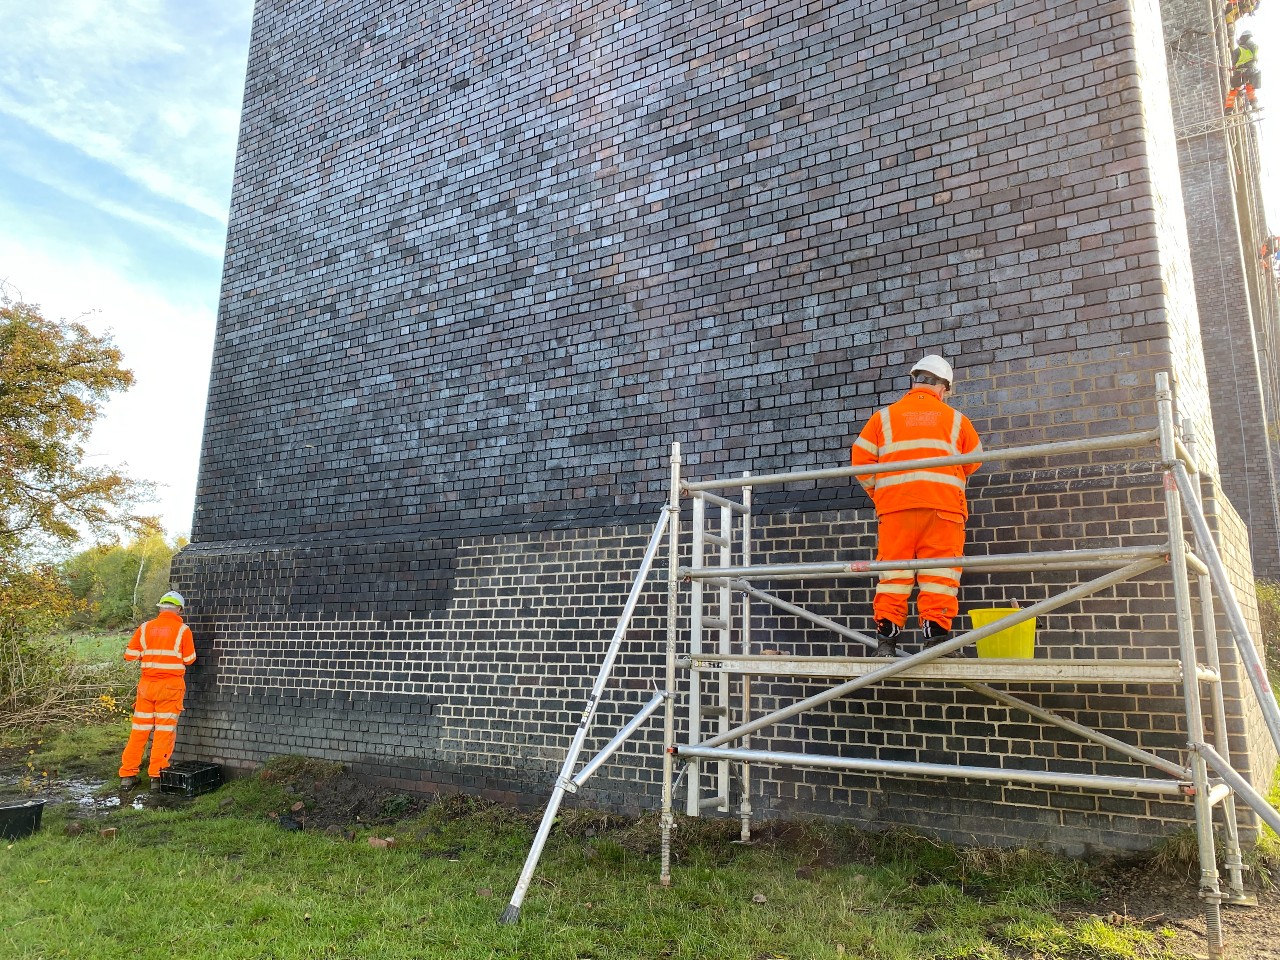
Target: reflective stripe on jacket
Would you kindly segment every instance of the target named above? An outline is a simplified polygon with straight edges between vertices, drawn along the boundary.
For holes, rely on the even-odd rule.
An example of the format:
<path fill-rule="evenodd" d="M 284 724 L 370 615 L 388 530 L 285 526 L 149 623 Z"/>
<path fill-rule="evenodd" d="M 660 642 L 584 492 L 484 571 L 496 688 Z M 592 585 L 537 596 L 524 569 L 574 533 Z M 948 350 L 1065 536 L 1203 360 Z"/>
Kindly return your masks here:
<path fill-rule="evenodd" d="M 165 610 L 160 612 L 156 618 L 143 624 L 137 628 L 126 649 L 124 659 L 131 661 L 142 661 L 142 679 L 182 678 L 185 673 L 185 668 L 197 659 L 191 632 L 177 612 Z"/>
<path fill-rule="evenodd" d="M 897 402 L 878 411 L 870 419 L 851 448 L 851 465 L 858 466 L 982 452 L 981 442 L 968 418 L 950 407 L 928 389 L 917 387 Z M 925 468 L 860 476 L 859 480 L 873 500 L 878 517 L 900 510 L 923 507 L 967 516 L 965 481 L 981 464 Z"/>

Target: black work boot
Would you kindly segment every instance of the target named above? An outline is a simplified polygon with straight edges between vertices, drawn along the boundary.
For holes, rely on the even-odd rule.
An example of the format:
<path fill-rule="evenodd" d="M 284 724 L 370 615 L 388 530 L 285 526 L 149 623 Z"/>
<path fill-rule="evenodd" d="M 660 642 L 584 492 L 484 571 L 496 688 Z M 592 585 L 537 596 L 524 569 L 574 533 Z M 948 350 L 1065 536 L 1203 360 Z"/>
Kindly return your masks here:
<path fill-rule="evenodd" d="M 931 649 L 951 639 L 951 631 L 941 627 L 938 623 L 928 620 L 922 620 L 920 624 L 921 633 L 924 639 L 923 649 Z"/>
<path fill-rule="evenodd" d="M 897 656 L 896 638 L 901 632 L 901 628 L 886 618 L 876 621 L 878 644 L 874 654 L 875 657 L 884 657 L 889 658 Z"/>
<path fill-rule="evenodd" d="M 119 789 L 122 791 L 127 791 L 135 788 L 138 780 L 137 776 L 127 776 L 120 779 Z"/>

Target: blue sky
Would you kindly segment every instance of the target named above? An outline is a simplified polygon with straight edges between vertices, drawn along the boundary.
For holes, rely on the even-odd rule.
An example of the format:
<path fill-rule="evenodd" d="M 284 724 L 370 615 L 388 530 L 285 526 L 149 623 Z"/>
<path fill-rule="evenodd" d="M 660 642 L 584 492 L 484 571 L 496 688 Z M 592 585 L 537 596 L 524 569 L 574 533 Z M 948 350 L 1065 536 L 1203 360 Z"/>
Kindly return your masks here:
<path fill-rule="evenodd" d="M 189 531 L 252 14 L 251 0 L 0 0 L 6 54 L 0 61 L 0 275 L 10 295 L 40 305 L 48 317 L 81 317 L 96 333 L 110 330 L 138 381 L 131 391 L 112 399 L 88 450 L 95 460 L 126 465 L 132 475 L 160 483 L 158 502 L 145 509 L 160 513 L 171 534 Z"/>
<path fill-rule="evenodd" d="M 171 535 L 190 529 L 253 0 L 0 0 L 6 55 L 0 59 L 0 275 L 11 295 L 40 305 L 48 316 L 81 317 L 96 332 L 112 331 L 138 381 L 132 390 L 112 399 L 88 449 L 92 458 L 127 466 L 133 475 L 160 483 L 158 502 L 147 509 L 159 513 Z M 1264 73 L 1273 17 L 1266 3 L 1245 25 L 1258 37 Z M 1267 150 L 1264 190 L 1275 183 L 1280 151 Z M 1280 80 L 1280 70 L 1260 92 L 1262 100 Z M 1261 123 L 1266 147 L 1274 120 Z M 1280 230 L 1273 199 L 1272 229 Z"/>

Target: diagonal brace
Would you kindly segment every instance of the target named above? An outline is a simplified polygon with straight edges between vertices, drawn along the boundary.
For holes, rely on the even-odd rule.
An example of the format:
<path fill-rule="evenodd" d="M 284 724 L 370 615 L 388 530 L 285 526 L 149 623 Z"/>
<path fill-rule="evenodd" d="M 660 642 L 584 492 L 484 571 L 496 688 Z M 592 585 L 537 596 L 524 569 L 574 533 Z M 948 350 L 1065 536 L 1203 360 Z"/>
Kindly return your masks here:
<path fill-rule="evenodd" d="M 1190 769 L 1101 732 L 983 683 L 959 680 L 960 685 L 1010 707 L 1027 713 L 1047 723 L 1064 729 L 1090 741 L 1161 770 L 1183 780 L 1190 780 Z M 869 647 L 876 647 L 875 640 L 859 632 L 760 590 L 745 581 L 735 581 L 735 587 L 779 609 L 826 628 Z"/>
<path fill-rule="evenodd" d="M 875 683 L 891 678 L 909 667 L 932 661 L 1017 623 L 1051 611 L 1079 599 L 1138 576 L 1164 564 L 1164 558 L 1137 561 L 1016 612 L 998 622 L 971 631 L 909 657 L 890 662 L 881 668 L 744 724 L 703 742 L 700 746 L 713 747 L 732 742 L 766 727 Z"/>

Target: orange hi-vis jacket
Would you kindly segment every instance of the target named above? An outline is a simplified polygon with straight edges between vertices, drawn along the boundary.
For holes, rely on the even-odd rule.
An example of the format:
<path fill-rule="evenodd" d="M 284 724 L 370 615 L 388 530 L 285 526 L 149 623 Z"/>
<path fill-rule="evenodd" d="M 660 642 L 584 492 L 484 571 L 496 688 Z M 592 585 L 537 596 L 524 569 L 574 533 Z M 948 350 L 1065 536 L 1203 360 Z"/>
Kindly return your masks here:
<path fill-rule="evenodd" d="M 981 441 L 967 417 L 949 406 L 927 388 L 915 387 L 900 400 L 873 415 L 851 448 L 851 465 L 861 466 L 982 452 Z M 972 463 L 858 476 L 859 481 L 872 499 L 878 516 L 912 508 L 928 508 L 967 517 L 966 480 L 981 464 Z"/>
<path fill-rule="evenodd" d="M 180 679 L 184 677 L 186 667 L 197 659 L 191 631 L 177 612 L 169 610 L 159 612 L 156 618 L 139 626 L 127 646 L 124 657 L 129 661 L 141 661 L 142 667 L 141 678 L 145 680 Z"/>

